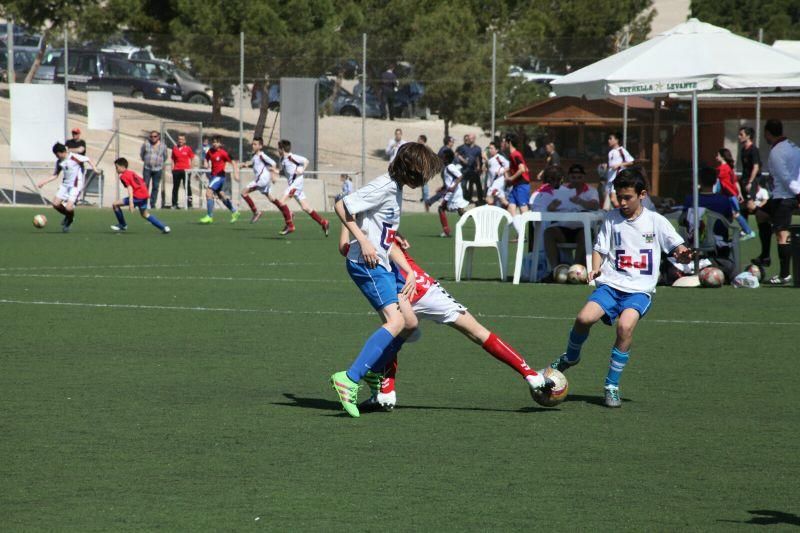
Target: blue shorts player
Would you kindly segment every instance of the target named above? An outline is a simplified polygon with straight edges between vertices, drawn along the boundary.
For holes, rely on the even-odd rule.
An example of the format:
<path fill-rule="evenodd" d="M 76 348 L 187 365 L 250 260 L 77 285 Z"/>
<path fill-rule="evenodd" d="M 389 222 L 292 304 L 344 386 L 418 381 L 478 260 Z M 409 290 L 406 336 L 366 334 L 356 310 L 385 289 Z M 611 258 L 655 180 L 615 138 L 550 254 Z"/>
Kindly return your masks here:
<path fill-rule="evenodd" d="M 357 402 L 359 383 L 370 370 L 383 370 L 388 361 L 393 360 L 405 340 L 417 327 L 417 321 L 408 301 L 415 295 L 416 282 L 413 270 L 405 261 L 399 260 L 397 265 L 407 273 L 405 286 L 399 298 L 394 274 L 389 258 L 389 250 L 393 246 L 401 215 L 403 186 L 417 188 L 423 185 L 442 169 L 439 157 L 423 144 L 411 142 L 401 146 L 389 166 L 387 173 L 375 179 L 360 189 L 336 202 L 335 211 L 354 239 L 349 245 L 346 262 L 347 271 L 354 282 L 381 317 L 384 324 L 371 335 L 348 370 L 335 373 L 330 377 L 330 382 L 346 412 L 353 417 L 360 417 Z"/>
<path fill-rule="evenodd" d="M 633 333 L 638 322 L 649 310 L 658 279 L 662 252 L 674 255 L 679 262 L 688 263 L 692 258 L 692 253 L 668 220 L 659 214 L 644 207 L 641 202 L 645 197 L 646 182 L 637 168 L 625 168 L 616 176 L 615 189 L 619 207 L 607 214 L 595 243 L 589 280 L 596 280 L 597 287 L 577 316 L 569 337 L 566 352 L 550 365 L 562 372 L 580 362 L 580 352 L 593 324 L 600 320 L 609 325 L 617 321 L 617 337 L 611 352 L 611 359 L 605 383 L 605 405 L 609 407 L 621 407 L 619 384 L 621 374 L 629 358 Z"/>
<path fill-rule="evenodd" d="M 214 196 L 217 196 L 231 212 L 231 217 L 230 222 L 234 223 L 238 220 L 240 213 L 233 205 L 230 199 L 225 195 L 224 188 L 226 177 L 226 166 L 228 162 L 232 164 L 234 178 L 237 182 L 240 181 L 238 163 L 232 159 L 222 145 L 220 136 L 214 136 L 212 139 L 212 147 L 206 152 L 204 165 L 210 166 L 210 173 L 209 182 L 206 191 L 207 215 L 200 219 L 200 224 L 213 224 Z"/>
<path fill-rule="evenodd" d="M 508 209 L 513 218 L 513 224 L 518 234 L 522 234 L 524 230 L 521 221 L 521 213 L 527 212 L 530 196 L 530 184 L 531 176 L 523 155 L 517 148 L 519 141 L 517 135 L 509 132 L 504 138 L 501 145 L 502 151 L 509 153 L 509 168 L 506 174 L 506 183 L 512 187 L 507 191 Z"/>
<path fill-rule="evenodd" d="M 123 232 L 127 230 L 127 225 L 121 207 L 127 205 L 131 214 L 135 207 L 139 209 L 140 215 L 163 233 L 166 234 L 170 233 L 170 228 L 164 224 L 148 211 L 149 192 L 143 178 L 128 168 L 128 161 L 124 158 L 118 158 L 114 163 L 120 180 L 127 190 L 128 196 L 120 200 L 113 202 L 112 208 L 118 221 L 118 225 L 112 225 L 111 229 L 117 232 Z"/>

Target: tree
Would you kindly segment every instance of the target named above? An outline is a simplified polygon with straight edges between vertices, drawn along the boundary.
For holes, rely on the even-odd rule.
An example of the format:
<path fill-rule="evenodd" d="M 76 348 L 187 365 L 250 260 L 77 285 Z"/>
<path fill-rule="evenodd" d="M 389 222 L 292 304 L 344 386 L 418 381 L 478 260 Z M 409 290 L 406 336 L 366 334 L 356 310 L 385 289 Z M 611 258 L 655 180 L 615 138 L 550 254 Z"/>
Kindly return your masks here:
<path fill-rule="evenodd" d="M 759 39 L 759 29 L 764 29 L 764 39 L 767 44 L 780 39 L 800 39 L 800 3 L 796 0 L 691 0 L 691 15 L 705 22 L 724 27 L 734 32 L 752 39 Z"/>

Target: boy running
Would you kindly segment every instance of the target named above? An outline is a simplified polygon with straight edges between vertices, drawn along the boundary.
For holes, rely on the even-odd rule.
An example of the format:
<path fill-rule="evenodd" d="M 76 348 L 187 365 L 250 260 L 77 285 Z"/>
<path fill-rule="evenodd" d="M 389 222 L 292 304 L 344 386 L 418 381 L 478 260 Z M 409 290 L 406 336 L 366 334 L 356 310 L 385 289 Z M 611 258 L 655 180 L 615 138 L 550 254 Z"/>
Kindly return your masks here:
<path fill-rule="evenodd" d="M 445 168 L 443 173 L 446 193 L 438 209 L 439 216 L 443 231 L 439 236 L 445 238 L 450 237 L 451 233 L 448 223 L 447 214 L 448 211 L 457 211 L 460 216 L 464 214 L 465 208 L 469 206 L 469 202 L 464 198 L 461 183 L 463 176 L 461 166 L 454 162 L 455 156 L 454 151 L 447 149 L 442 152 L 440 157 Z"/>
<path fill-rule="evenodd" d="M 232 163 L 234 179 L 240 182 L 239 171 L 237 162 L 232 160 L 226 150 L 222 148 L 221 137 L 217 135 L 212 138 L 212 144 L 210 149 L 206 152 L 204 166 L 208 167 L 210 163 L 211 170 L 208 185 L 206 191 L 207 215 L 199 220 L 201 224 L 209 224 L 213 223 L 214 198 L 215 194 L 231 212 L 230 222 L 234 223 L 238 220 L 240 213 L 233 205 L 231 201 L 225 194 L 223 189 L 225 184 L 226 176 L 226 167 L 227 163 Z"/>
<path fill-rule="evenodd" d="M 292 225 L 292 214 L 288 207 L 275 198 L 270 192 L 271 186 L 276 180 L 278 171 L 276 163 L 263 152 L 263 138 L 255 137 L 251 144 L 253 155 L 251 161 L 243 164 L 241 168 L 252 167 L 254 174 L 254 178 L 245 188 L 241 195 L 250 208 L 253 214 L 250 223 L 258 222 L 264 211 L 258 210 L 250 195 L 253 191 L 260 191 L 282 214 L 287 226 Z"/>
<path fill-rule="evenodd" d="M 529 367 L 524 358 L 501 338 L 483 326 L 431 276 L 415 263 L 407 251 L 411 244 L 397 232 L 389 255 L 395 274 L 398 294 L 405 285 L 407 274 L 402 268 L 395 268 L 398 260 L 407 262 L 416 276 L 416 293 L 410 300 L 412 308 L 418 319 L 425 318 L 437 323 L 447 325 L 458 331 L 498 360 L 509 366 L 522 376 L 532 391 L 540 389 L 547 385 L 544 377 Z M 375 409 L 392 410 L 396 403 L 396 393 L 395 384 L 397 368 L 397 354 L 388 362 L 384 371 L 368 372 L 365 377 L 372 393 L 371 397 L 361 404 L 361 409 Z M 344 227 L 340 241 L 340 251 L 347 248 L 348 235 Z"/>
<path fill-rule="evenodd" d="M 320 225 L 326 237 L 329 235 L 329 222 L 312 209 L 305 199 L 306 197 L 303 190 L 304 180 L 303 174 L 305 168 L 308 164 L 308 160 L 305 157 L 291 153 L 291 142 L 287 140 L 282 140 L 278 142 L 278 148 L 281 161 L 281 170 L 288 180 L 288 186 L 280 202 L 287 205 L 289 198 L 294 198 L 305 212 L 315 221 Z M 295 227 L 291 219 L 279 234 L 284 235 L 295 231 Z"/>
<path fill-rule="evenodd" d="M 116 232 L 126 232 L 127 226 L 121 207 L 128 206 L 130 212 L 133 213 L 134 207 L 138 208 L 141 216 L 162 232 L 164 234 L 169 234 L 171 230 L 153 215 L 150 214 L 147 208 L 148 204 L 149 194 L 147 186 L 143 178 L 128 168 L 129 162 L 124 158 L 120 158 L 114 161 L 116 171 L 120 180 L 127 190 L 128 196 L 112 203 L 112 208 L 118 221 L 118 225 L 112 225 L 111 229 Z"/>
<path fill-rule="evenodd" d="M 530 187 L 530 183 L 531 177 L 523 155 L 516 147 L 519 141 L 515 134 L 509 134 L 503 139 L 502 146 L 503 151 L 509 152 L 509 169 L 507 173 L 507 184 L 512 186 L 510 190 L 507 194 L 509 204 L 508 209 L 513 218 L 513 225 L 519 236 L 525 232 L 519 214 L 528 211 L 528 204 L 531 196 Z"/>
<path fill-rule="evenodd" d="M 581 347 L 588 337 L 591 326 L 600 320 L 610 326 L 617 318 L 617 337 L 611 352 L 611 359 L 605 383 L 605 405 L 609 407 L 622 407 L 618 386 L 621 374 L 629 359 L 633 333 L 636 326 L 649 310 L 658 279 L 662 252 L 672 255 L 681 263 L 688 263 L 693 255 L 669 221 L 659 214 L 643 207 L 642 202 L 646 196 L 645 180 L 638 169 L 626 168 L 619 172 L 614 183 L 619 208 L 607 213 L 595 243 L 592 259 L 592 269 L 588 274 L 588 281 L 597 280 L 597 287 L 577 316 L 569 337 L 566 352 L 549 366 L 562 372 L 579 363 Z"/>
<path fill-rule="evenodd" d="M 408 275 L 402 292 L 402 302 L 398 297 L 395 277 L 388 257 L 400 222 L 404 186 L 416 189 L 428 181 L 441 170 L 441 161 L 427 146 L 411 142 L 400 147 L 387 172 L 353 193 L 336 202 L 335 211 L 354 239 L 349 245 L 346 262 L 349 275 L 385 323 L 371 335 L 348 370 L 334 373 L 329 380 L 345 410 L 352 417 L 360 417 L 357 402 L 359 383 L 371 369 L 384 369 L 387 361 L 392 360 L 404 341 L 418 325 L 413 313 L 402 312 L 411 310 L 406 298 L 413 297 L 415 290 L 415 275 Z M 407 274 L 414 274 L 407 262 L 401 260 L 397 263 Z"/>
<path fill-rule="evenodd" d="M 57 142 L 51 149 L 58 159 L 55 172 L 51 177 L 38 182 L 36 187 L 41 188 L 48 183 L 57 179 L 60 173 L 62 177 L 62 183 L 52 201 L 52 207 L 64 216 L 62 223 L 62 231 L 65 233 L 69 232 L 75 216 L 75 204 L 84 186 L 84 166 L 86 162 L 96 172 L 95 164 L 86 156 L 72 152 L 68 152 L 66 146 Z"/>
<path fill-rule="evenodd" d="M 508 209 L 509 203 L 505 195 L 506 187 L 506 176 L 510 166 L 509 161 L 498 150 L 497 143 L 493 141 L 489 143 L 489 157 L 487 162 L 488 172 L 488 187 L 486 197 L 486 203 L 493 206 L 496 200 L 504 209 Z"/>

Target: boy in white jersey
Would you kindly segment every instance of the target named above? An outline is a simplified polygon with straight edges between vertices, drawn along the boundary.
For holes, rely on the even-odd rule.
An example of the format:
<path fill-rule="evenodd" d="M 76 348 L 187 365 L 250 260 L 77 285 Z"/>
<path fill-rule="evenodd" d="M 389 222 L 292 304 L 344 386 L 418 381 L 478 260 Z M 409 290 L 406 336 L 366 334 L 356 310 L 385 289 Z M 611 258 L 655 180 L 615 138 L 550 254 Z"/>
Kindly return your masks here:
<path fill-rule="evenodd" d="M 445 165 L 443 174 L 446 192 L 442 202 L 438 209 L 442 230 L 440 237 L 450 237 L 451 233 L 448 223 L 447 216 L 447 211 L 457 211 L 460 216 L 464 214 L 465 210 L 469 205 L 469 202 L 464 198 L 461 183 L 463 177 L 460 165 L 454 162 L 455 158 L 454 152 L 448 148 L 441 152 L 440 157 L 443 165 Z"/>
<path fill-rule="evenodd" d="M 607 213 L 595 243 L 589 280 L 596 280 L 597 287 L 577 316 L 569 337 L 566 352 L 552 363 L 551 367 L 563 372 L 580 361 L 580 351 L 593 324 L 600 320 L 610 326 L 617 318 L 617 338 L 611 353 L 609 369 L 605 382 L 605 406 L 620 407 L 619 380 L 628 359 L 634 328 L 649 310 L 658 279 L 662 252 L 673 255 L 680 263 L 689 263 L 693 255 L 669 221 L 659 214 L 643 207 L 642 202 L 646 196 L 644 176 L 636 169 L 624 169 L 616 176 L 615 187 L 620 207 Z"/>
<path fill-rule="evenodd" d="M 321 226 L 326 237 L 329 235 L 329 222 L 312 209 L 305 199 L 306 197 L 303 190 L 304 180 L 303 173 L 308 161 L 305 157 L 291 153 L 291 142 L 285 139 L 278 142 L 281 170 L 288 180 L 288 186 L 281 200 L 281 204 L 287 204 L 290 197 L 294 198 L 299 204 L 304 212 L 308 214 Z M 279 234 L 284 235 L 295 231 L 295 227 L 291 219 Z"/>
<path fill-rule="evenodd" d="M 619 203 L 616 196 L 614 183 L 616 177 L 621 170 L 634 164 L 634 158 L 620 143 L 621 137 L 619 133 L 611 133 L 608 138 L 609 151 L 605 189 L 606 193 L 606 201 L 602 208 L 611 209 L 619 207 Z"/>
<path fill-rule="evenodd" d="M 273 203 L 283 215 L 287 226 L 292 225 L 292 217 L 291 212 L 286 205 L 273 196 L 270 191 L 271 185 L 275 182 L 278 173 L 277 164 L 267 155 L 263 151 L 263 138 L 255 137 L 251 144 L 253 155 L 250 162 L 241 164 L 241 168 L 252 167 L 254 174 L 254 179 L 246 187 L 240 195 L 251 209 L 252 213 L 251 223 L 258 222 L 264 211 L 258 210 L 250 195 L 253 191 L 258 191 L 265 195 L 269 201 Z"/>
<path fill-rule="evenodd" d="M 335 373 L 330 377 L 330 382 L 345 410 L 352 417 L 360 416 L 357 404 L 359 384 L 369 370 L 382 369 L 393 359 L 403 342 L 417 328 L 417 321 L 407 299 L 413 298 L 416 289 L 415 276 L 407 262 L 398 259 L 398 266 L 408 274 L 403 291 L 403 303 L 398 297 L 395 275 L 390 264 L 389 253 L 399 226 L 403 195 L 402 187 L 419 188 L 441 170 L 441 161 L 430 149 L 419 143 L 406 143 L 398 149 L 395 159 L 389 164 L 388 173 L 377 178 L 355 192 L 336 202 L 335 211 L 354 239 L 349 244 L 346 267 L 350 276 L 384 322 L 367 340 L 358 356 L 348 370 Z"/>
<path fill-rule="evenodd" d="M 66 146 L 57 142 L 51 149 L 58 159 L 57 170 L 52 176 L 37 183 L 37 187 L 41 188 L 48 183 L 57 179 L 60 173 L 62 177 L 62 183 L 52 201 L 52 207 L 65 216 L 61 226 L 64 233 L 69 232 L 74 219 L 75 204 L 84 186 L 84 170 L 83 166 L 86 162 L 96 172 L 95 164 L 86 156 L 72 152 L 68 152 Z"/>
<path fill-rule="evenodd" d="M 510 166 L 509 162 L 499 151 L 496 143 L 494 141 L 489 143 L 489 157 L 487 162 L 488 172 L 488 187 L 486 197 L 486 203 L 493 206 L 496 200 L 505 210 L 509 204 L 506 198 L 505 191 L 507 172 Z"/>

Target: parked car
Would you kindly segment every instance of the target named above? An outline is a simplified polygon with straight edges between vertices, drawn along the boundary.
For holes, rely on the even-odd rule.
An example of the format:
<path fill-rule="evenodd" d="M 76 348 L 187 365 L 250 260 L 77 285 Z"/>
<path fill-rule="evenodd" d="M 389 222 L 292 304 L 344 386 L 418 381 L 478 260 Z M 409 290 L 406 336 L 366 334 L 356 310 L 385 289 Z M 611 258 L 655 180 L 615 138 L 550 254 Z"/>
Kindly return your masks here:
<path fill-rule="evenodd" d="M 81 90 L 104 90 L 119 95 L 150 99 L 182 101 L 182 92 L 179 86 L 149 79 L 147 73 L 134 63 L 115 54 L 86 50 L 70 50 L 68 67 L 70 88 Z M 49 54 L 37 73 L 35 78 L 38 82 L 63 83 L 64 67 L 62 51 L 54 51 Z"/>
<path fill-rule="evenodd" d="M 184 70 L 165 60 L 130 60 L 145 71 L 150 79 L 158 80 L 162 82 L 177 85 L 182 89 L 183 101 L 190 103 L 212 105 L 213 89 Z M 234 103 L 232 91 L 227 90 L 222 98 L 222 104 L 227 107 L 233 107 Z"/>
<path fill-rule="evenodd" d="M 35 58 L 35 53 L 25 50 L 17 50 L 15 47 L 14 54 L 14 81 L 22 81 L 29 71 L 32 64 Z M 4 44 L 0 43 L 0 79 L 6 82 L 10 79 L 7 72 L 8 59 L 8 52 Z"/>

